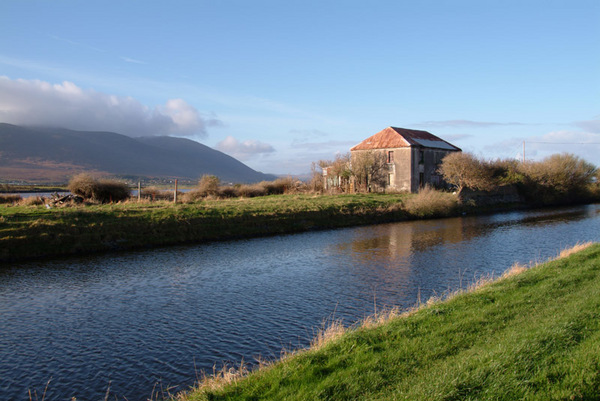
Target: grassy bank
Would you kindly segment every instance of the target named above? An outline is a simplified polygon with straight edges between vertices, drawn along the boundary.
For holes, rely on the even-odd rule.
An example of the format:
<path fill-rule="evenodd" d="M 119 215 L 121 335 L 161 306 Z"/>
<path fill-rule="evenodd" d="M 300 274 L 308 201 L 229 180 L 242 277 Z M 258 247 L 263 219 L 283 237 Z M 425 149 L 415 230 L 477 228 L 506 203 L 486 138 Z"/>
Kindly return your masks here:
<path fill-rule="evenodd" d="M 596 244 L 572 255 L 527 270 L 516 267 L 513 274 L 442 302 L 432 302 L 403 316 L 394 317 L 379 325 L 371 322 L 347 331 L 335 326 L 315 341 L 313 349 L 293 355 L 244 377 L 227 372 L 215 379 L 204 380 L 195 391 L 176 397 L 181 401 L 216 400 L 327 400 L 375 399 L 438 400 L 517 400 L 598 400 L 600 392 L 600 245 Z"/>
<path fill-rule="evenodd" d="M 0 261 L 13 261 L 33 258 L 177 244 L 194 243 L 217 240 L 297 232 L 316 229 L 344 227 L 401 220 L 409 215 L 401 206 L 404 199 L 411 195 L 388 194 L 354 194 L 327 196 L 299 195 L 278 195 L 256 198 L 246 198 L 223 200 L 205 200 L 188 204 L 174 204 L 165 202 L 139 203 L 132 201 L 124 203 L 86 206 L 60 207 L 47 209 L 43 206 L 0 205 Z"/>

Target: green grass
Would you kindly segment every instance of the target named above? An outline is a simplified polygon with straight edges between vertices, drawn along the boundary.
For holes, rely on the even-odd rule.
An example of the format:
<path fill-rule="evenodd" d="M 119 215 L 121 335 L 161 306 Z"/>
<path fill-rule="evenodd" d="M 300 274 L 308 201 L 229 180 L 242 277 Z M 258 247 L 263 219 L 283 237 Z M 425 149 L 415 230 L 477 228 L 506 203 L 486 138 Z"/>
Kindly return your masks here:
<path fill-rule="evenodd" d="M 317 229 L 342 227 L 399 220 L 407 216 L 398 206 L 406 195 L 388 194 L 353 194 L 329 196 L 297 195 L 276 195 L 249 199 L 207 200 L 196 203 L 175 205 L 167 202 L 139 203 L 132 201 L 120 204 L 68 207 L 47 209 L 43 206 L 14 206 L 0 205 L 0 261 L 15 261 L 27 258 L 42 257 L 177 244 L 288 233 Z"/>
<path fill-rule="evenodd" d="M 220 386 L 218 381 L 207 380 L 205 389 L 178 396 L 179 400 L 391 400 L 600 400 L 600 245 L 595 245 L 566 258 L 547 263 L 454 297 L 419 309 L 407 316 L 393 319 L 375 328 L 358 327 L 316 349 L 299 353 L 253 373 L 246 377 Z"/>

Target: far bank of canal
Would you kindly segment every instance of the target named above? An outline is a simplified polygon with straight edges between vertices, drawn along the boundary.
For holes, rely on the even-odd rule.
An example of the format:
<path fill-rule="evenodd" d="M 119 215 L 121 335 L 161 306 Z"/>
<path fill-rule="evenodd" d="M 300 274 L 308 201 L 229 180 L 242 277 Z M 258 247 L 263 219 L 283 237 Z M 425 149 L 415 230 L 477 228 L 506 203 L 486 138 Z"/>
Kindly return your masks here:
<path fill-rule="evenodd" d="M 499 275 L 515 262 L 541 261 L 580 241 L 600 241 L 600 205 L 516 212 L 485 216 L 406 222 L 146 251 L 4 265 L 0 270 L 0 399 L 27 399 L 27 389 L 41 391 L 51 377 L 46 399 L 103 399 L 110 384 L 111 397 L 140 400 L 148 398 L 156 381 L 163 385 L 192 385 L 198 370 L 212 371 L 213 364 L 253 362 L 253 357 L 277 358 L 282 349 L 304 347 L 324 318 L 342 318 L 348 325 L 373 312 L 375 305 L 409 307 L 418 300 L 465 286 L 483 275 Z"/>

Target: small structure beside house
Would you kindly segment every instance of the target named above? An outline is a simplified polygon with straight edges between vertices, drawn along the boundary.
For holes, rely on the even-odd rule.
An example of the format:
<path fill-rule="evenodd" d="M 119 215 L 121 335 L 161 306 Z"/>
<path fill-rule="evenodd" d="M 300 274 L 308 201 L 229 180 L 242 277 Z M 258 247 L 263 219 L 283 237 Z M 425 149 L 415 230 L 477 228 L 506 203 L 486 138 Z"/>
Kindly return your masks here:
<path fill-rule="evenodd" d="M 331 165 L 327 167 L 323 167 L 322 175 L 323 177 L 323 187 L 326 191 L 335 190 L 341 192 L 352 192 L 354 187 L 352 177 L 348 176 L 344 176 L 336 173 Z"/>
<path fill-rule="evenodd" d="M 438 187 L 444 185 L 442 178 L 437 171 L 442 159 L 451 152 L 461 152 L 461 149 L 426 131 L 408 129 L 392 127 L 388 127 L 361 142 L 350 149 L 352 157 L 363 152 L 383 152 L 387 163 L 387 181 L 385 188 L 401 191 L 416 192 L 427 184 Z"/>

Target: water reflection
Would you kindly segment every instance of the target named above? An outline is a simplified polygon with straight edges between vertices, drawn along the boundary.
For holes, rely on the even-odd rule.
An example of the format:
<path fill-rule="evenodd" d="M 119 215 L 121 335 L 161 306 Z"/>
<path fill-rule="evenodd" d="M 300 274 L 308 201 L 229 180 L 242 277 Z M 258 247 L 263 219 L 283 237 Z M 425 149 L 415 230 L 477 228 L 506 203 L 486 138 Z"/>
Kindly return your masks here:
<path fill-rule="evenodd" d="M 549 228 L 556 225 L 567 223 L 574 223 L 578 221 L 595 217 L 600 214 L 600 209 L 591 206 L 578 208 L 562 209 L 555 209 L 530 212 L 526 215 L 522 212 L 515 212 L 486 216 L 455 218 L 403 223 L 385 224 L 369 227 L 354 232 L 354 237 L 350 242 L 340 243 L 335 245 L 338 254 L 352 253 L 356 259 L 367 261 L 378 260 L 384 257 L 393 260 L 395 264 L 402 260 L 408 260 L 414 254 L 470 241 L 476 238 L 484 237 L 494 232 L 503 232 L 512 227 L 519 226 L 521 230 L 527 228 Z"/>
<path fill-rule="evenodd" d="M 412 222 L 405 224 L 387 224 L 371 227 L 364 230 L 370 232 L 366 239 L 364 231 L 356 232 L 355 238 L 349 243 L 339 244 L 338 249 L 340 253 L 352 252 L 357 258 L 364 258 L 365 261 L 387 257 L 395 261 L 402 258 L 407 259 L 416 252 L 421 252 L 433 247 L 464 241 L 463 219 L 445 219 L 439 220 L 424 221 L 417 225 Z"/>
<path fill-rule="evenodd" d="M 210 371 L 215 363 L 253 361 L 253 356 L 277 357 L 282 349 L 307 345 L 315 327 L 328 317 L 342 318 L 348 325 L 373 312 L 375 305 L 409 307 L 421 299 L 466 285 L 482 275 L 499 274 L 517 260 L 523 263 L 555 255 L 559 249 L 581 241 L 600 240 L 600 206 L 587 206 L 567 209 L 508 213 L 498 215 L 400 223 L 195 246 L 27 263 L 2 267 L 0 274 L 0 399 L 27 399 L 27 390 L 42 387 L 53 376 L 47 399 L 103 399 L 109 380 L 111 384 L 111 400 L 115 395 L 132 401 L 148 398 L 156 381 L 162 380 L 163 384 L 193 384 L 196 368 Z"/>

